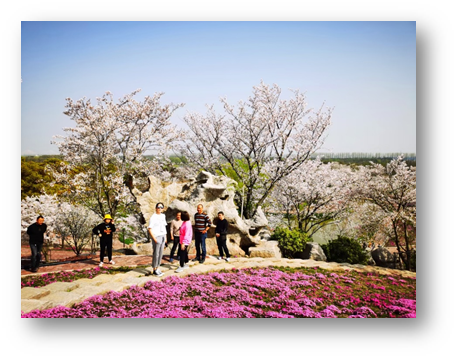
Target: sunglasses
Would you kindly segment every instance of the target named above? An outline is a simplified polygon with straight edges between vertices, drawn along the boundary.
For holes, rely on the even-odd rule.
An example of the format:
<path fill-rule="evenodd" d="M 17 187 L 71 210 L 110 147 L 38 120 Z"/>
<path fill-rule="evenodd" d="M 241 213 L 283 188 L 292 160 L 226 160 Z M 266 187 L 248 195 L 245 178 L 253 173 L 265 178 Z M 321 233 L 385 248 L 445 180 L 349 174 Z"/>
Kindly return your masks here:
<path fill-rule="evenodd" d="M 161 205 L 160 205 L 156 207 L 159 209 L 163 209 L 165 207 Z"/>

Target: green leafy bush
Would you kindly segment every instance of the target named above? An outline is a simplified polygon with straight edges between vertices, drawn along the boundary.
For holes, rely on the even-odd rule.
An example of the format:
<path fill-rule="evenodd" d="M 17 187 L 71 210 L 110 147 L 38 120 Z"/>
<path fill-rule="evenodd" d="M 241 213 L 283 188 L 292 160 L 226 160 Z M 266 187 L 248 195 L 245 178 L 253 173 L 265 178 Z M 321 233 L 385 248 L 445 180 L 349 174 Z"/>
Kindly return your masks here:
<path fill-rule="evenodd" d="M 124 231 L 123 231 L 119 233 L 118 240 L 122 243 L 126 245 L 129 245 L 134 243 L 134 239 L 133 239 L 127 236 Z"/>
<path fill-rule="evenodd" d="M 321 245 L 322 248 L 326 256 L 328 261 L 341 263 L 360 264 L 367 265 L 367 254 L 358 241 L 346 237 L 338 236 L 338 238 L 330 241 L 326 244 Z"/>
<path fill-rule="evenodd" d="M 305 251 L 306 243 L 311 241 L 307 234 L 297 229 L 291 230 L 284 228 L 276 228 L 271 238 L 278 241 L 278 245 L 282 253 L 283 257 L 292 258 L 298 253 Z"/>

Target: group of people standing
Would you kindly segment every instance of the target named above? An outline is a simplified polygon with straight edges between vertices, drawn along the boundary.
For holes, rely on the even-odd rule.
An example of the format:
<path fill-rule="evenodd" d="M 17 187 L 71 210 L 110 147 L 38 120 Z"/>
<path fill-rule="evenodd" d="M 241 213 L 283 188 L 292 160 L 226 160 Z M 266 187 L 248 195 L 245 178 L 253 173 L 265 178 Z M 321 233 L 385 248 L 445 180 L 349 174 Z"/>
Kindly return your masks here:
<path fill-rule="evenodd" d="M 179 258 L 180 265 L 176 272 L 181 272 L 189 266 L 188 250 L 192 240 L 193 234 L 193 230 L 190 219 L 190 214 L 186 211 L 176 213 L 176 219 L 172 220 L 170 230 L 171 240 L 173 243 L 170 255 L 170 262 L 173 262 L 173 258 L 176 250 Z M 162 212 L 164 208 L 164 203 L 156 203 L 155 213 L 151 216 L 148 227 L 148 231 L 152 239 L 153 255 L 152 266 L 154 275 L 159 276 L 163 275 L 159 268 L 163 253 L 164 248 L 167 244 L 167 232 L 166 228 L 167 224 L 165 216 Z M 203 204 L 197 205 L 197 212 L 194 216 L 195 227 L 194 234 L 196 249 L 196 257 L 194 260 L 204 264 L 206 257 L 206 243 L 207 233 L 212 224 L 208 215 L 203 212 Z M 216 230 L 216 235 L 218 247 L 220 255 L 217 259 L 221 259 L 226 255 L 225 261 L 229 261 L 230 255 L 226 243 L 226 239 L 228 231 L 228 223 L 224 216 L 224 212 L 219 212 Z"/>
<path fill-rule="evenodd" d="M 44 217 L 41 215 L 37 217 L 36 222 L 27 227 L 27 233 L 29 236 L 29 243 L 31 250 L 31 266 L 30 270 L 35 273 L 37 272 L 41 261 L 41 253 L 44 241 L 44 235 L 47 230 L 47 226 L 44 222 Z M 111 215 L 106 214 L 102 223 L 93 228 L 92 233 L 100 237 L 100 262 L 99 266 L 102 267 L 105 255 L 106 254 L 110 264 L 114 265 L 115 263 L 112 259 L 112 244 L 113 234 L 116 230 Z"/>
<path fill-rule="evenodd" d="M 196 257 L 194 260 L 204 264 L 206 257 L 206 240 L 208 231 L 211 227 L 212 223 L 208 215 L 203 212 L 203 205 L 199 203 L 194 218 L 195 225 L 194 231 L 190 220 L 190 216 L 187 211 L 177 212 L 176 219 L 172 220 L 170 230 L 170 234 L 173 244 L 170 255 L 170 262 L 174 262 L 174 255 L 176 250 L 179 258 L 180 267 L 175 272 L 181 272 L 189 266 L 188 250 L 191 244 L 194 234 L 196 250 Z M 155 213 L 150 217 L 148 228 L 148 232 L 152 239 L 153 254 L 152 259 L 153 274 L 157 276 L 163 275 L 159 268 L 162 259 L 164 247 L 167 245 L 167 225 L 165 214 L 163 214 L 164 204 L 160 202 L 156 204 Z M 103 222 L 93 228 L 92 233 L 100 237 L 100 262 L 99 266 L 102 267 L 104 263 L 105 253 L 107 255 L 109 263 L 113 265 L 116 263 L 112 260 L 112 244 L 113 234 L 116 230 L 111 216 L 108 213 L 104 218 Z M 39 215 L 35 223 L 28 227 L 27 232 L 32 253 L 31 266 L 31 271 L 36 273 L 40 263 L 44 234 L 47 229 L 43 216 Z M 220 261 L 225 255 L 225 260 L 229 261 L 230 255 L 226 244 L 228 229 L 228 221 L 224 218 L 224 214 L 221 210 L 218 214 L 218 218 L 215 232 L 220 256 L 218 258 Z"/>

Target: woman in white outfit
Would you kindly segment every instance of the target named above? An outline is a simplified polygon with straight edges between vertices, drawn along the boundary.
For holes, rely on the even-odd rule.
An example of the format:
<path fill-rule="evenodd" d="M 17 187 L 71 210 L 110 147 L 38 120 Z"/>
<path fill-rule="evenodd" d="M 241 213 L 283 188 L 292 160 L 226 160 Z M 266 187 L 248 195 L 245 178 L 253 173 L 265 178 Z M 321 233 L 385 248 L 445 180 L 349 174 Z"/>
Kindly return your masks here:
<path fill-rule="evenodd" d="M 153 271 L 153 275 L 160 276 L 164 275 L 159 269 L 161 262 L 164 247 L 167 242 L 166 236 L 167 232 L 166 228 L 167 224 L 165 216 L 162 212 L 164 208 L 163 203 L 156 203 L 156 213 L 152 215 L 149 221 L 148 232 L 152 238 L 153 256 L 152 263 Z"/>

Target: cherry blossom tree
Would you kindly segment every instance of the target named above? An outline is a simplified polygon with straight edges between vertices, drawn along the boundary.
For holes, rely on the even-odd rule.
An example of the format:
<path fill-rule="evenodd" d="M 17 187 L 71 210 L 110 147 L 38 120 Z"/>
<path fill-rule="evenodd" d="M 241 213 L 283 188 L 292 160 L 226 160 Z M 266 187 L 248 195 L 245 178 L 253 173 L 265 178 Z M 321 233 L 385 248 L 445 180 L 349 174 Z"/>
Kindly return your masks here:
<path fill-rule="evenodd" d="M 26 231 L 28 226 L 34 223 L 39 215 L 43 216 L 47 225 L 47 232 L 53 232 L 55 225 L 56 221 L 56 217 L 60 210 L 60 205 L 55 195 L 44 194 L 37 196 L 27 197 L 21 201 L 21 231 Z"/>
<path fill-rule="evenodd" d="M 316 111 L 307 107 L 305 95 L 295 90 L 290 100 L 280 100 L 281 90 L 277 85 L 269 86 L 261 81 L 260 85 L 253 87 L 253 93 L 246 102 L 241 101 L 237 106 L 231 106 L 226 98 L 220 99 L 225 113 L 219 115 L 213 106 L 208 106 L 207 114 L 190 113 L 185 116 L 185 121 L 189 127 L 188 138 L 181 150 L 195 168 L 223 174 L 236 180 L 239 186 L 236 190 L 236 199 L 240 205 L 244 203 L 243 212 L 246 218 L 252 217 L 259 206 L 263 204 L 278 182 L 297 169 L 322 145 L 324 133 L 330 123 L 332 109 L 322 107 Z"/>
<path fill-rule="evenodd" d="M 52 170 L 56 183 L 64 184 L 68 189 L 66 193 L 71 202 L 83 204 L 100 216 L 108 213 L 115 217 L 118 209 L 134 200 L 129 190 L 133 187 L 134 178 L 141 176 L 146 177 L 158 169 L 166 154 L 177 140 L 182 139 L 183 133 L 170 123 L 170 119 L 173 113 L 185 104 L 173 104 L 161 105 L 160 101 L 163 93 L 157 93 L 152 96 L 147 96 L 140 102 L 133 98 L 141 90 L 137 90 L 114 102 L 112 93 L 108 92 L 96 100 L 95 104 L 89 99 L 83 98 L 77 101 L 67 98 L 65 115 L 75 122 L 75 127 L 65 128 L 66 136 L 54 136 L 61 141 L 54 141 L 63 157 L 64 163 Z M 144 157 L 148 153 L 153 153 L 153 158 Z"/>
<path fill-rule="evenodd" d="M 375 243 L 386 245 L 389 239 L 388 238 L 386 222 L 386 215 L 375 205 L 365 200 L 360 199 L 356 195 L 352 202 L 350 202 L 347 215 L 342 222 L 338 225 L 339 235 L 359 240 L 363 243 L 376 245 Z"/>
<path fill-rule="evenodd" d="M 369 166 L 360 168 L 359 172 L 360 180 L 360 197 L 378 208 L 384 214 L 384 221 L 390 225 L 390 232 L 391 236 L 394 241 L 401 259 L 408 270 L 411 270 L 413 246 L 416 239 L 416 168 L 407 165 L 402 156 L 397 157 L 385 166 L 373 163 Z"/>
<path fill-rule="evenodd" d="M 124 240 L 123 242 L 129 241 L 136 242 L 147 242 L 148 238 L 148 234 L 146 226 L 142 226 L 142 222 L 140 218 L 142 214 L 132 214 L 132 213 L 125 216 L 121 216 L 117 218 L 116 225 L 118 236 L 123 238 Z"/>
<path fill-rule="evenodd" d="M 334 163 L 325 164 L 317 159 L 306 161 L 294 172 L 280 180 L 271 195 L 271 204 L 279 211 L 286 214 L 289 227 L 297 227 L 311 236 L 326 225 L 335 224 L 348 215 L 349 206 L 357 186 L 356 179 L 350 167 Z"/>
<path fill-rule="evenodd" d="M 56 217 L 55 228 L 56 233 L 58 233 L 62 240 L 68 244 L 78 257 L 91 239 L 91 230 L 101 221 L 94 212 L 80 205 L 75 206 L 71 206 L 68 204 L 61 205 L 61 210 Z"/>

